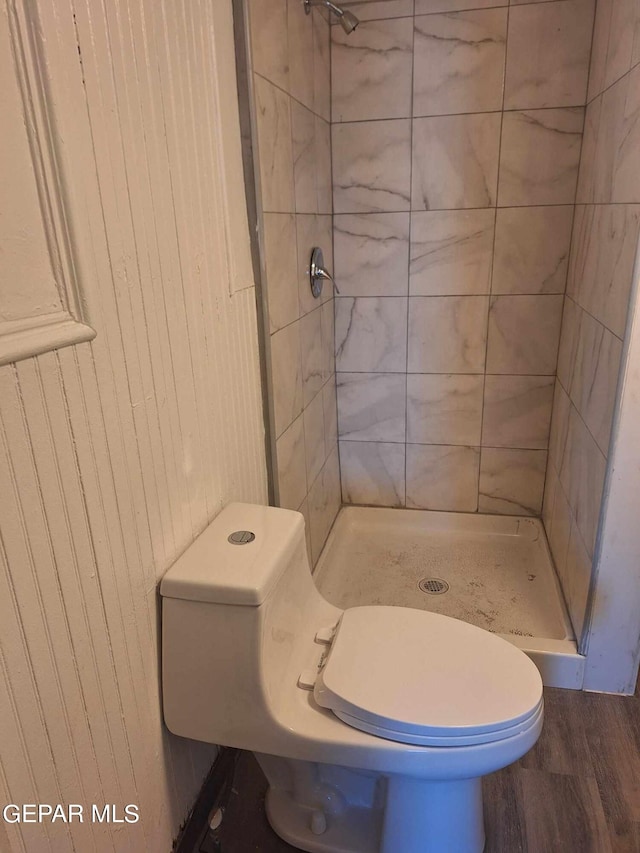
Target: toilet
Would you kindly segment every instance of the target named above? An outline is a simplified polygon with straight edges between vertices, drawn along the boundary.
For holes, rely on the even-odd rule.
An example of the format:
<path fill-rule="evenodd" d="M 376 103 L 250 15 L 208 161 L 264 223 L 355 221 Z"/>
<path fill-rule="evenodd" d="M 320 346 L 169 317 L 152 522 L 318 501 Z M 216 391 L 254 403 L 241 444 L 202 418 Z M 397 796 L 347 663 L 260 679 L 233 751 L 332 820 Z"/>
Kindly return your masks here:
<path fill-rule="evenodd" d="M 227 506 L 167 572 L 161 583 L 164 717 L 169 730 L 180 736 L 253 751 L 268 779 L 267 816 L 276 833 L 300 850 L 339 853 L 480 853 L 484 847 L 481 778 L 523 756 L 537 742 L 543 723 L 542 681 L 536 666 L 522 651 L 499 637 L 459 620 L 420 610 L 382 606 L 353 607 L 343 611 L 324 600 L 313 583 L 307 555 L 303 515 L 284 509 L 236 503 Z"/>

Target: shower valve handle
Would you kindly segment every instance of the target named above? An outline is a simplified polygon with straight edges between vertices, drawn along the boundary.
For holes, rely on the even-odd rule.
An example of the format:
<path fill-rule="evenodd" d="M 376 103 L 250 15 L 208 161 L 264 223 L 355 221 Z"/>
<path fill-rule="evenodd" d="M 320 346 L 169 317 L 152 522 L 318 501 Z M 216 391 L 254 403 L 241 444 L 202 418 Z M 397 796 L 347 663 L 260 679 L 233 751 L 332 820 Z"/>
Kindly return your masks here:
<path fill-rule="evenodd" d="M 312 294 L 315 298 L 319 298 L 322 292 L 323 284 L 325 280 L 331 281 L 335 292 L 339 295 L 340 292 L 336 283 L 332 276 L 325 267 L 322 249 L 319 247 L 314 247 L 311 256 L 309 270 L 309 274 Z"/>

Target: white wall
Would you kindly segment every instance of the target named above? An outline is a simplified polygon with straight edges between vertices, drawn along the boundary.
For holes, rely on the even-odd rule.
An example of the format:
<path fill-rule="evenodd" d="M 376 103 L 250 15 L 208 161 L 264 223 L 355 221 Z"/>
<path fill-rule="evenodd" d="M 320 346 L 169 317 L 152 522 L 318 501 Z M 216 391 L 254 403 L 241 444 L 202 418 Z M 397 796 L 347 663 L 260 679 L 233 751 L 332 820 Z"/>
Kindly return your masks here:
<path fill-rule="evenodd" d="M 588 631 L 586 635 L 585 652 L 587 656 L 584 687 L 591 691 L 630 694 L 635 692 L 640 654 L 640 531 L 638 527 L 638 496 L 640 492 L 640 446 L 638 425 L 640 416 L 640 242 L 636 254 L 633 285 L 613 430 L 598 541 L 594 562 L 594 582 L 591 595 Z"/>
<path fill-rule="evenodd" d="M 0 366 L 0 721 L 0 802 L 137 803 L 143 819 L 134 827 L 81 824 L 0 826 L 0 849 L 34 852 L 168 851 L 215 755 L 215 748 L 171 737 L 163 728 L 160 703 L 157 580 L 228 500 L 267 501 L 254 291 L 244 208 L 235 95 L 230 1 L 175 3 L 168 0 L 19 2 L 11 0 L 0 17 L 3 32 L 11 21 L 14 70 L 22 85 L 22 102 L 44 90 L 49 137 L 26 121 L 32 143 L 44 150 L 52 168 L 38 182 L 41 213 L 47 193 L 58 208 L 57 239 L 69 245 L 69 274 L 79 285 L 81 319 L 97 332 L 95 339 Z M 20 276 L 39 275 L 39 269 L 22 262 Z M 8 236 L 2 219 L 0 240 Z"/>

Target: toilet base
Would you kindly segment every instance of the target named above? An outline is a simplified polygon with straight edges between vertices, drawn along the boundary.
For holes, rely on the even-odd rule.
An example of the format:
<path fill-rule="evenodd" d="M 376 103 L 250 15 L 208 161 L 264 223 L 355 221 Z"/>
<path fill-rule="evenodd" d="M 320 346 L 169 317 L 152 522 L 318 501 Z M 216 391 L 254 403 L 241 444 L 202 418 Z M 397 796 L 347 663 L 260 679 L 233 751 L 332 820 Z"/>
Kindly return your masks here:
<path fill-rule="evenodd" d="M 267 792 L 265 803 L 267 816 L 269 823 L 278 836 L 292 845 L 310 853 L 380 853 L 380 819 L 376 820 L 370 809 L 354 807 L 347 809 L 339 815 L 325 816 L 326 828 L 322 834 L 315 834 L 312 827 L 315 815 L 322 814 L 319 810 L 296 803 L 287 792 L 271 788 Z M 401 849 L 396 847 L 396 853 Z"/>
<path fill-rule="evenodd" d="M 482 853 L 485 843 L 481 778 L 451 781 L 424 780 L 408 777 L 389 777 L 387 788 L 387 796 L 380 853 L 470 853 Z"/>
<path fill-rule="evenodd" d="M 309 853 L 483 853 L 485 839 L 483 818 L 481 778 L 467 780 L 437 781 L 408 777 L 386 777 L 342 767 L 290 760 L 257 754 L 258 759 L 270 782 L 266 798 L 266 810 L 269 823 L 277 834 L 289 843 Z"/>

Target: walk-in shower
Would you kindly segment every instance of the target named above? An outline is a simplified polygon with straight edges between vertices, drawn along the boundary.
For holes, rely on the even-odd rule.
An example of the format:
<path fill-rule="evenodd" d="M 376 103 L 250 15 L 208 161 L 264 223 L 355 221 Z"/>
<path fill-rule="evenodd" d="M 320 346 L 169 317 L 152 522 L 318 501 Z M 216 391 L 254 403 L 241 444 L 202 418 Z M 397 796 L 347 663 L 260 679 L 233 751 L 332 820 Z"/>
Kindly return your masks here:
<path fill-rule="evenodd" d="M 256 145 L 269 369 L 276 503 L 305 514 L 311 554 L 322 592 L 340 605 L 387 603 L 438 610 L 506 635 L 536 658 L 550 684 L 625 692 L 631 689 L 638 644 L 635 621 L 614 653 L 606 629 L 592 627 L 607 610 L 596 603 L 603 564 L 602 501 L 607 499 L 616 395 L 626 339 L 635 248 L 640 230 L 640 139 L 627 137 L 640 123 L 623 122 L 613 104 L 636 103 L 625 93 L 640 84 L 631 47 L 615 52 L 617 19 L 606 11 L 594 24 L 594 1 L 574 0 L 500 5 L 472 4 L 455 11 L 439 0 L 345 3 L 264 1 L 250 4 Z M 309 284 L 309 257 L 318 246 L 340 291 L 314 299 Z M 631 595 L 629 572 L 636 558 L 613 563 L 621 577 L 606 584 Z M 601 679 L 613 660 L 630 661 L 627 673 Z M 596 632 L 611 662 L 600 668 L 594 651 Z M 428 594 L 433 579 L 449 586 L 441 595 Z M 361 20 L 355 38 L 348 8 Z"/>

